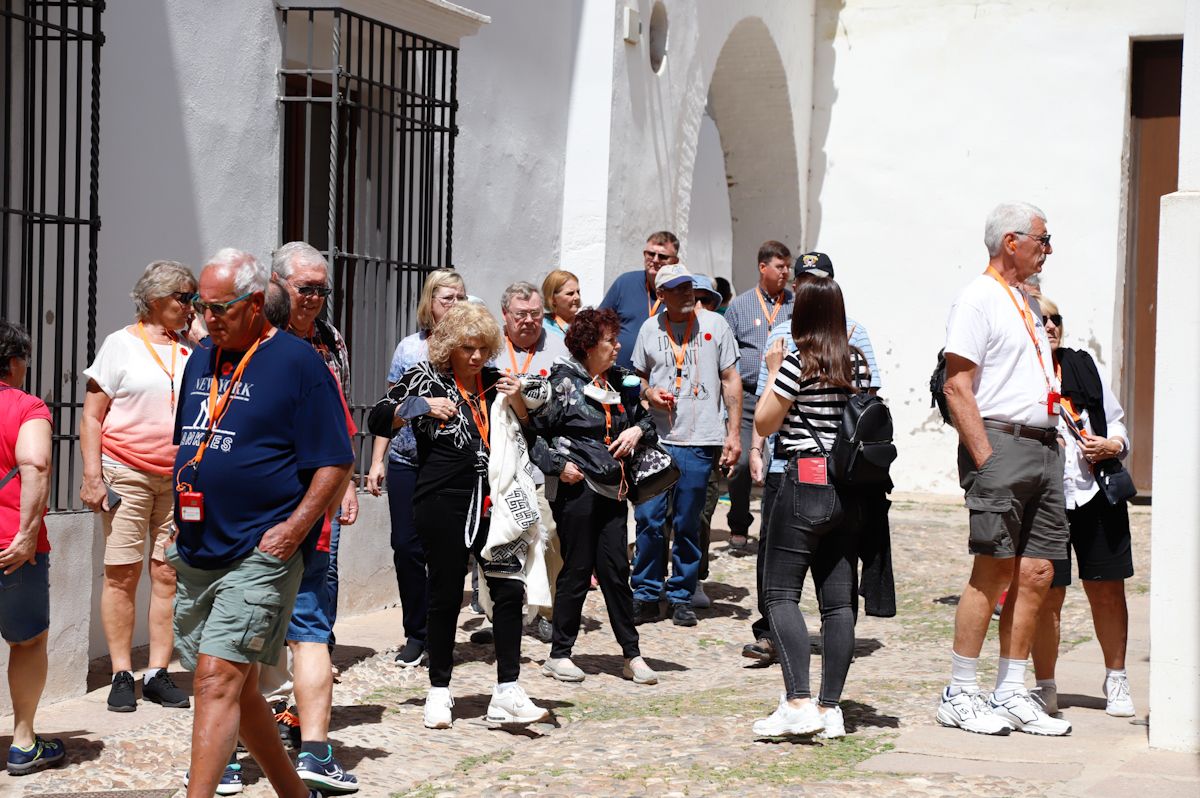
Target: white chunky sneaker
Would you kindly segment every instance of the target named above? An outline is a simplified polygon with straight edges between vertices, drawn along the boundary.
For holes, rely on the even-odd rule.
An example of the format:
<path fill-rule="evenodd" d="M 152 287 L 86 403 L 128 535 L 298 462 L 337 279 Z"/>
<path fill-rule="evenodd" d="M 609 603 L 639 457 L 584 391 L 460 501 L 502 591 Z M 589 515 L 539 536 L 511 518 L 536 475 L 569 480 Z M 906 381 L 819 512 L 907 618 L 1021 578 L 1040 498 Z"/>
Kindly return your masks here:
<path fill-rule="evenodd" d="M 1058 703 L 1057 691 L 1056 687 L 1042 686 L 1032 688 L 1029 692 L 1031 699 L 1040 704 L 1048 715 L 1053 716 L 1058 716 L 1060 711 Z"/>
<path fill-rule="evenodd" d="M 1066 720 L 1049 717 L 1039 704 L 1030 698 L 1028 692 L 1022 690 L 999 702 L 993 694 L 987 702 L 994 714 L 1011 724 L 1015 730 L 1031 734 L 1047 736 L 1065 736 L 1071 732 L 1071 724 Z"/>
<path fill-rule="evenodd" d="M 840 738 L 846 736 L 846 732 L 843 713 L 839 705 L 838 707 L 827 708 L 825 712 L 820 715 L 824 726 L 823 730 L 818 735 L 819 738 L 826 739 L 831 739 Z"/>
<path fill-rule="evenodd" d="M 658 674 L 647 664 L 643 658 L 639 656 L 625 661 L 622 671 L 622 677 L 631 680 L 636 684 L 649 685 L 653 685 L 658 683 Z"/>
<path fill-rule="evenodd" d="M 1127 677 L 1107 677 L 1104 684 L 1104 691 L 1106 695 L 1106 713 L 1111 716 L 1118 717 L 1131 717 L 1135 715 L 1135 710 L 1131 695 Z"/>
<path fill-rule="evenodd" d="M 586 674 L 572 662 L 568 656 L 561 658 L 548 658 L 544 663 L 541 670 L 544 675 L 563 682 L 574 683 L 585 681 Z"/>
<path fill-rule="evenodd" d="M 1004 719 L 994 714 L 989 706 L 987 699 L 979 692 L 960 692 L 954 696 L 950 696 L 950 688 L 946 687 L 943 691 L 936 718 L 938 723 L 946 727 L 957 728 L 970 732 L 989 735 L 1008 735 L 1013 727 Z"/>
<path fill-rule="evenodd" d="M 454 702 L 448 688 L 431 687 L 428 692 L 424 709 L 424 727 L 431 729 L 448 729 L 452 727 L 452 709 Z"/>
<path fill-rule="evenodd" d="M 488 722 L 503 724 L 530 724 L 549 718 L 549 711 L 534 704 L 528 697 L 520 685 L 515 685 L 501 692 L 498 685 L 495 690 L 487 710 L 486 718 Z"/>
<path fill-rule="evenodd" d="M 769 717 L 754 722 L 752 729 L 755 735 L 760 737 L 805 736 L 816 734 L 825 728 L 816 704 L 811 702 L 798 709 L 791 707 L 788 703 L 785 695 L 781 695 L 778 707 Z"/>

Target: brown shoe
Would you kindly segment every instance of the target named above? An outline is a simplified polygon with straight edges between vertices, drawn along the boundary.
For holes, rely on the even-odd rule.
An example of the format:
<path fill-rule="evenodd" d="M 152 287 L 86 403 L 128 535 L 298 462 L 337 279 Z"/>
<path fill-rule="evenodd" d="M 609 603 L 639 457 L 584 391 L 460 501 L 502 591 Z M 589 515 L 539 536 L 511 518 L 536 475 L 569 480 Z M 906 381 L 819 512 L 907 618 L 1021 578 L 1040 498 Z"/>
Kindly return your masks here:
<path fill-rule="evenodd" d="M 748 644 L 743 647 L 742 656 L 755 660 L 764 665 L 768 665 L 776 662 L 776 654 L 773 642 L 770 638 L 759 638 L 755 643 Z"/>

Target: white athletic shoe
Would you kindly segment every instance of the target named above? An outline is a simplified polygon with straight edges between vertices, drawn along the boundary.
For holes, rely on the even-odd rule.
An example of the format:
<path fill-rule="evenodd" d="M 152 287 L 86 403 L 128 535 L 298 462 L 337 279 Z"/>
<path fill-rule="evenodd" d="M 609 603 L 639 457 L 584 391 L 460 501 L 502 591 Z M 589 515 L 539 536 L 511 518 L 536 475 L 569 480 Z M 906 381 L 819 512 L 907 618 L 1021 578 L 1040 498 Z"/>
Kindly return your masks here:
<path fill-rule="evenodd" d="M 448 688 L 431 687 L 428 691 L 424 709 L 424 727 L 431 729 L 448 729 L 452 727 L 452 709 L 454 702 Z"/>
<path fill-rule="evenodd" d="M 799 709 L 791 707 L 788 703 L 785 695 L 781 695 L 779 704 L 775 711 L 768 717 L 754 722 L 752 729 L 754 734 L 759 737 L 804 736 L 812 735 L 822 731 L 824 727 L 817 705 L 811 701 Z"/>
<path fill-rule="evenodd" d="M 576 683 L 584 681 L 586 677 L 585 673 L 573 663 L 569 657 L 549 658 L 545 660 L 541 670 L 544 675 L 563 682 Z"/>
<path fill-rule="evenodd" d="M 1106 695 L 1106 713 L 1111 716 L 1118 717 L 1133 717 L 1135 713 L 1127 677 L 1107 677 L 1104 683 L 1104 691 Z"/>
<path fill-rule="evenodd" d="M 827 708 L 825 712 L 820 715 L 824 726 L 823 730 L 818 734 L 818 738 L 827 739 L 831 739 L 840 738 L 846 736 L 846 732 L 843 713 L 840 706 Z"/>
<path fill-rule="evenodd" d="M 990 735 L 1008 735 L 1013 727 L 1004 719 L 993 713 L 987 700 L 981 692 L 961 692 L 951 697 L 949 686 L 943 691 L 936 717 L 938 723 L 943 726 L 962 729 L 969 732 Z"/>
<path fill-rule="evenodd" d="M 494 690 L 492 698 L 487 710 L 486 718 L 488 722 L 503 724 L 530 724 L 549 718 L 549 711 L 534 704 L 528 697 L 520 685 L 515 685 L 500 693 L 498 686 Z"/>
<path fill-rule="evenodd" d="M 1039 704 L 1030 698 L 1029 693 L 1023 690 L 1012 695 L 1003 701 L 998 701 L 993 694 L 987 702 L 994 714 L 1011 724 L 1015 730 L 1031 734 L 1047 736 L 1064 736 L 1070 734 L 1072 727 L 1067 720 L 1049 717 Z"/>

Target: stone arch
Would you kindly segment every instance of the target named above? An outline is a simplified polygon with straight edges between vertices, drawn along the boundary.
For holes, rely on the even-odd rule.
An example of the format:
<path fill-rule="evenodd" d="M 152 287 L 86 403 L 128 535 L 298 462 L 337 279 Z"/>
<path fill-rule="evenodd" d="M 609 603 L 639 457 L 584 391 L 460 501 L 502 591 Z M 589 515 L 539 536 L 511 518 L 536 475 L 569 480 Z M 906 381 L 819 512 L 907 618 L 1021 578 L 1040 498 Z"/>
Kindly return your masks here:
<path fill-rule="evenodd" d="M 802 244 L 801 174 L 798 166 L 794 119 L 784 64 L 772 34 L 761 17 L 747 17 L 738 22 L 730 32 L 718 56 L 709 84 L 707 110 L 715 123 L 723 150 L 732 230 L 732 274 L 735 287 L 743 291 L 757 280 L 755 257 L 760 243 L 771 238 L 781 240 L 795 252 Z"/>

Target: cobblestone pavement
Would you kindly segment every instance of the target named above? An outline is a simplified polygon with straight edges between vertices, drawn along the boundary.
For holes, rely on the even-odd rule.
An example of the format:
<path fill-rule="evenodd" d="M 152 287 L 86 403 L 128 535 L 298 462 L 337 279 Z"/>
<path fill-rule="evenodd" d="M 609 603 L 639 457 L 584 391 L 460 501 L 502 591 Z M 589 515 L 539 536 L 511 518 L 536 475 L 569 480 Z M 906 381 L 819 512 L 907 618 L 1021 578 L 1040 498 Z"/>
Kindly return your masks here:
<path fill-rule="evenodd" d="M 965 551 L 965 512 L 959 504 L 898 501 L 891 511 L 899 613 L 896 619 L 859 618 L 856 656 L 842 702 L 850 736 L 833 742 L 771 743 L 754 740 L 749 725 L 772 710 L 783 687 L 779 667 L 759 668 L 740 656 L 754 608 L 754 557 L 733 558 L 725 547 L 723 509 L 718 512 L 708 593 L 714 602 L 695 629 L 677 628 L 668 621 L 640 626 L 643 655 L 662 677 L 658 686 L 636 686 L 620 678 L 621 661 L 598 590 L 590 593 L 574 661 L 590 675 L 581 685 L 560 684 L 539 674 L 548 646 L 526 636 L 522 682 L 533 699 L 554 710 L 554 721 L 517 734 L 488 728 L 482 720 L 495 676 L 491 648 L 464 642 L 483 620 L 463 610 L 453 685 L 456 721 L 452 731 L 426 731 L 421 724 L 427 671 L 396 668 L 389 630 L 400 628 L 396 609 L 348 620 L 339 627 L 341 678 L 335 689 L 332 736 L 338 758 L 363 783 L 362 796 L 663 796 L 775 795 L 1034 796 L 1055 794 L 1056 783 L 939 773 L 904 775 L 857 772 L 855 764 L 891 748 L 901 729 L 934 725 L 935 699 L 945 679 L 955 603 L 970 564 Z M 104 690 L 70 703 L 73 733 L 71 766 L 18 780 L 0 776 L 0 794 L 29 795 L 80 790 L 165 788 L 178 784 L 187 763 L 191 713 L 144 705 L 136 714 L 115 719 L 103 710 Z M 1088 640 L 1092 633 L 1086 602 L 1077 584 L 1070 589 L 1061 625 L 1064 649 Z M 1148 591 L 1150 513 L 1133 512 L 1137 575 L 1128 586 L 1132 594 Z M 271 790 L 250 759 L 244 760 L 248 796 L 271 795 Z M 993 679 L 996 645 L 985 645 L 981 682 Z M 802 606 L 814 632 L 818 624 L 810 583 Z M 814 683 L 819 683 L 820 657 L 813 657 Z"/>

